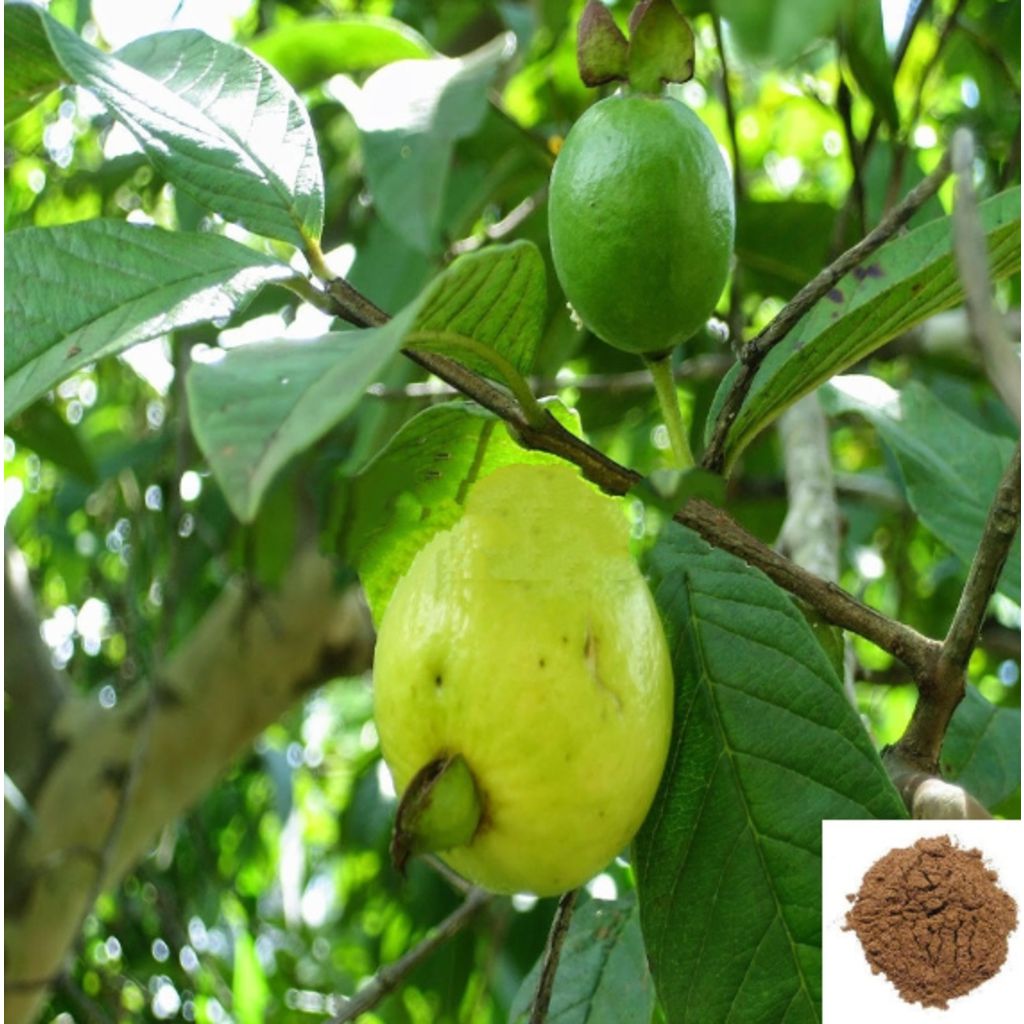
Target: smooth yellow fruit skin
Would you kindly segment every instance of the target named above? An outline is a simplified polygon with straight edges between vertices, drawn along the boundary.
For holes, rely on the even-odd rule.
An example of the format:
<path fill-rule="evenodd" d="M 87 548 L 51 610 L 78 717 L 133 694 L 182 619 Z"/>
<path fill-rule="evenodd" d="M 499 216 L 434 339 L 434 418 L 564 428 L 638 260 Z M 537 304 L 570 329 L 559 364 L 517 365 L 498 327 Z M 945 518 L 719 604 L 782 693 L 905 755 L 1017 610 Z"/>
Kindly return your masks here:
<path fill-rule="evenodd" d="M 394 591 L 380 626 L 374 665 L 375 715 L 383 753 L 401 793 L 419 769 L 439 756 L 461 753 L 469 764 L 484 801 L 484 819 L 471 844 L 442 853 L 443 860 L 465 877 L 496 892 L 560 893 L 587 881 L 627 846 L 644 819 L 659 783 L 670 739 L 673 691 L 669 657 L 660 620 L 645 582 L 628 549 L 628 525 L 619 506 L 564 466 L 516 465 L 496 470 L 470 490 L 463 519 L 425 545 Z"/>
<path fill-rule="evenodd" d="M 566 296 L 583 323 L 608 344 L 632 353 L 660 353 L 688 340 L 701 327 L 713 311 L 726 283 L 734 243 L 735 217 L 732 181 L 713 136 L 696 114 L 680 102 L 667 96 L 630 95 L 608 97 L 589 108 L 570 130 L 553 168 L 548 205 L 550 243 L 556 273 Z"/>

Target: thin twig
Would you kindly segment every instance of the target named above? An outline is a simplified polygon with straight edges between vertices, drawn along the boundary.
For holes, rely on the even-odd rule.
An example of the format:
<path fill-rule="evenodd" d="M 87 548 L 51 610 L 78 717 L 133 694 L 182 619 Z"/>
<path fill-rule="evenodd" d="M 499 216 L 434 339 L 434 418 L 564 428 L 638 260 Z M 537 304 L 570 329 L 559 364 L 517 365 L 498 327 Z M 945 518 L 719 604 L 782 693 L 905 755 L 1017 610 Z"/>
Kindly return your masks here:
<path fill-rule="evenodd" d="M 705 468 L 719 473 L 724 467 L 726 438 L 753 383 L 754 378 L 768 353 L 783 340 L 815 303 L 825 296 L 843 276 L 889 241 L 922 205 L 936 193 L 949 174 L 950 158 L 947 152 L 936 168 L 909 193 L 902 202 L 888 213 L 874 230 L 840 256 L 800 290 L 760 334 L 743 349 L 740 371 L 724 403 L 702 462 Z"/>
<path fill-rule="evenodd" d="M 529 1024 L 542 1024 L 546 1021 L 562 947 L 567 936 L 579 890 L 574 889 L 561 896 L 554 916 L 543 956 L 542 967 L 537 992 L 530 1011 Z"/>
<path fill-rule="evenodd" d="M 1001 480 L 987 518 L 983 535 L 970 569 L 967 581 L 943 645 L 941 659 L 961 669 L 965 667 L 980 634 L 989 601 L 996 588 L 1003 567 L 1019 526 L 1021 511 L 1021 447 L 1019 441 Z"/>
<path fill-rule="evenodd" d="M 912 0 L 904 24 L 892 62 L 892 72 L 894 81 L 902 65 L 915 31 L 930 5 L 930 0 Z M 851 207 L 856 199 L 856 191 L 852 189 L 847 192 L 844 203 L 837 216 L 830 250 L 834 253 L 842 243 Z M 881 116 L 875 108 L 860 148 L 860 156 L 861 166 L 866 166 L 883 121 Z M 912 125 L 917 118 L 912 118 L 908 123 Z"/>
<path fill-rule="evenodd" d="M 911 115 L 907 123 L 912 128 L 917 122 L 922 112 L 924 91 L 926 86 L 938 64 L 954 28 L 957 24 L 959 16 L 966 4 L 967 0 L 958 0 L 940 31 L 936 47 L 918 78 L 915 100 Z"/>
<path fill-rule="evenodd" d="M 961 128 L 954 133 L 951 145 L 953 171 L 956 176 L 954 208 L 952 218 L 954 249 L 960 279 L 963 286 L 970 332 L 980 351 L 985 369 L 991 383 L 1020 425 L 1021 419 L 1021 399 L 1020 360 L 1015 354 L 1004 328 L 1001 316 L 994 303 L 985 236 L 980 221 L 973 183 L 974 163 L 974 144 L 969 130 Z"/>
<path fill-rule="evenodd" d="M 856 231 L 863 235 L 867 226 L 866 194 L 863 177 L 864 151 L 857 138 L 852 119 L 852 94 L 847 84 L 840 65 L 837 65 L 838 83 L 836 98 L 836 106 L 843 128 L 852 176 L 850 195 L 857 217 Z M 839 248 L 842 242 L 842 234 L 846 229 L 846 220 L 837 218 L 836 224 L 838 233 L 833 236 L 833 251 Z"/>
<path fill-rule="evenodd" d="M 742 161 L 738 143 L 738 136 L 736 124 L 736 114 L 729 85 L 729 69 L 724 46 L 720 20 L 717 15 L 712 14 L 712 23 L 716 45 L 722 69 L 721 84 L 722 98 L 726 116 L 727 132 L 729 140 L 733 164 L 733 179 L 734 199 L 737 210 L 745 194 L 745 187 Z M 728 320 L 729 340 L 735 352 L 742 343 L 743 329 L 742 293 L 740 285 L 740 267 L 735 265 L 731 277 Z"/>
<path fill-rule="evenodd" d="M 764 572 L 778 585 L 814 607 L 826 621 L 857 633 L 903 661 L 920 680 L 932 669 L 940 644 L 861 603 L 836 585 L 802 569 L 741 528 L 724 511 L 704 501 L 691 498 L 672 518 L 698 533 L 706 542 L 734 554 Z M 585 477 L 611 495 L 624 495 L 642 482 L 641 475 L 615 461 L 565 428 L 549 414 L 541 426 L 529 424 L 516 402 L 508 394 L 456 362 L 438 353 L 404 351 L 409 358 L 503 420 L 524 447 L 553 454 L 577 466 Z M 329 296 L 322 292 L 311 300 L 332 307 L 334 312 L 359 326 L 379 326 L 388 316 L 346 282 L 335 280 L 328 284 Z"/>
<path fill-rule="evenodd" d="M 526 221 L 547 198 L 548 187 L 547 183 L 516 205 L 502 218 L 488 227 L 482 232 L 453 242 L 449 247 L 447 256 L 453 257 L 478 250 L 487 242 L 498 241 L 512 233 Z"/>
<path fill-rule="evenodd" d="M 968 579 L 933 671 L 919 681 L 919 696 L 908 727 L 894 748 L 894 754 L 904 762 L 927 773 L 937 773 L 940 752 L 949 722 L 965 691 L 965 668 L 978 638 L 987 608 L 1019 526 L 1021 510 L 1021 456 L 1019 442 L 999 484 L 988 515 L 982 537 L 968 574 Z"/>
<path fill-rule="evenodd" d="M 492 897 L 484 890 L 475 887 L 467 895 L 462 904 L 447 917 L 423 940 L 397 960 L 380 969 L 371 982 L 346 1001 L 340 1012 L 328 1020 L 327 1024 L 343 1024 L 354 1020 L 374 1007 L 385 997 L 397 988 L 406 977 L 440 947 L 463 929 L 473 917 Z"/>
<path fill-rule="evenodd" d="M 733 163 L 734 173 L 733 183 L 737 200 L 742 198 L 745 191 L 742 176 L 742 163 L 738 143 L 738 135 L 736 125 L 736 115 L 728 80 L 729 70 L 723 42 L 723 36 L 719 17 L 712 13 L 712 25 L 717 49 L 722 70 L 721 87 L 722 99 L 726 117 L 727 131 Z"/>
<path fill-rule="evenodd" d="M 647 369 L 618 373 L 575 375 L 570 372 L 560 372 L 553 377 L 530 377 L 526 381 L 537 396 L 554 395 L 567 387 L 582 393 L 597 393 L 620 394 L 638 391 L 652 391 L 653 379 Z M 387 401 L 436 400 L 457 396 L 462 393 L 441 380 L 414 381 L 404 386 L 390 387 L 380 384 L 371 385 L 366 392 L 368 397 Z M 732 359 L 725 353 L 710 353 L 682 360 L 672 373 L 675 381 L 691 381 L 718 378 L 732 365 Z"/>

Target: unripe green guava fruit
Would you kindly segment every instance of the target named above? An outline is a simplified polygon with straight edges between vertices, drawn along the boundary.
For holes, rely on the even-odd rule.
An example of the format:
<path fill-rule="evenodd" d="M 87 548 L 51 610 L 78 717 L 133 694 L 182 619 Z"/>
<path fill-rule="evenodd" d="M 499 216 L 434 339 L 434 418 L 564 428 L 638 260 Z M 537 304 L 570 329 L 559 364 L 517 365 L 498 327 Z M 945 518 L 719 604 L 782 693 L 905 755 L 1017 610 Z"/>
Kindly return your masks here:
<path fill-rule="evenodd" d="M 374 664 L 375 717 L 383 754 L 400 793 L 431 762 L 460 755 L 472 774 L 480 802 L 480 819 L 468 841 L 439 854 L 464 877 L 495 892 L 555 895 L 587 881 L 627 846 L 645 817 L 661 776 L 670 738 L 673 693 L 671 669 L 662 627 L 648 588 L 628 549 L 628 526 L 620 506 L 562 465 L 515 465 L 495 471 L 471 488 L 462 520 L 424 545 L 395 589 L 380 625 Z"/>
<path fill-rule="evenodd" d="M 735 217 L 732 181 L 709 129 L 686 105 L 666 96 L 633 95 L 608 97 L 589 108 L 569 132 L 553 169 L 549 198 L 549 230 L 554 267 L 566 296 L 583 323 L 608 344 L 633 353 L 662 353 L 691 338 L 712 312 L 725 284 L 733 246 Z"/>

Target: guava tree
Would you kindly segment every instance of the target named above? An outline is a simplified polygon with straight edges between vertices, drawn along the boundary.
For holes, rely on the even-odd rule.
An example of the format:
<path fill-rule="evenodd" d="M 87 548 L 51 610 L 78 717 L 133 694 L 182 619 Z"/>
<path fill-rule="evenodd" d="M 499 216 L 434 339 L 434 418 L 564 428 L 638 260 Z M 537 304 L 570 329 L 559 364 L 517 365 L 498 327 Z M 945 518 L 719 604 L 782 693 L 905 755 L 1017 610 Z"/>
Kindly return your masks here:
<path fill-rule="evenodd" d="M 129 25 L 128 6 L 5 3 L 5 1011 L 10 1021 L 122 1019 L 472 1021 L 819 1021 L 822 819 L 1020 817 L 1019 5 L 1011 1 L 649 0 L 641 4 L 225 3 L 218 23 Z M 616 678 L 602 676 L 602 649 L 628 660 L 627 622 L 642 622 L 672 666 L 671 735 L 653 802 L 632 843 L 585 885 L 553 899 L 470 888 L 431 849 L 471 876 L 484 801 L 463 818 L 395 829 L 396 793 L 382 760 L 370 681 L 376 631 L 391 600 L 416 603 L 486 532 L 512 576 L 524 522 L 534 534 L 523 560 L 558 584 L 555 604 L 456 602 L 458 616 L 515 607 L 472 631 L 466 706 L 507 674 L 487 667 L 529 638 L 568 643 L 614 709 Z M 609 742 L 580 684 L 576 745 L 534 709 L 523 761 L 543 754 L 553 788 L 570 776 L 550 754 L 595 750 L 586 774 L 630 802 L 629 774 L 650 752 L 643 739 Z M 547 865 L 542 894 L 557 893 L 580 827 L 535 780 L 543 846 L 513 848 Z M 416 635 L 392 628 L 386 663 L 446 693 Z M 629 620 L 622 609 L 649 588 L 658 618 Z M 407 731 L 433 726 L 397 699 Z"/>

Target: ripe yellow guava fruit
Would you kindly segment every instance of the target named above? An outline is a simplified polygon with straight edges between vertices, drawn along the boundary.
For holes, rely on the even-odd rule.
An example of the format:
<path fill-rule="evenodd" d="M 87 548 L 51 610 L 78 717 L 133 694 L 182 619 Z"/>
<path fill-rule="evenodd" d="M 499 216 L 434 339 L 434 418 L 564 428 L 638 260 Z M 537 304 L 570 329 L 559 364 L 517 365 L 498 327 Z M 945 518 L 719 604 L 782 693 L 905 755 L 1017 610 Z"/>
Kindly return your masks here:
<path fill-rule="evenodd" d="M 596 103 L 571 127 L 552 172 L 548 207 L 550 240 L 555 269 L 565 295 L 584 324 L 609 345 L 631 352 L 660 354 L 689 339 L 711 314 L 726 282 L 733 245 L 735 217 L 732 182 L 711 132 L 689 108 L 668 96 L 616 95 Z"/>
<path fill-rule="evenodd" d="M 375 718 L 384 756 L 403 799 L 399 814 L 419 819 L 429 840 L 412 845 L 414 850 L 433 849 L 461 875 L 494 891 L 554 895 L 587 881 L 628 845 L 646 815 L 662 773 L 670 737 L 673 689 L 670 663 L 662 627 L 649 590 L 628 549 L 628 526 L 619 502 L 605 496 L 564 465 L 515 465 L 496 470 L 470 489 L 463 517 L 450 529 L 434 536 L 421 550 L 396 587 L 380 624 L 374 667 Z M 447 788 L 417 800 L 410 796 L 425 778 L 454 763 Z"/>

